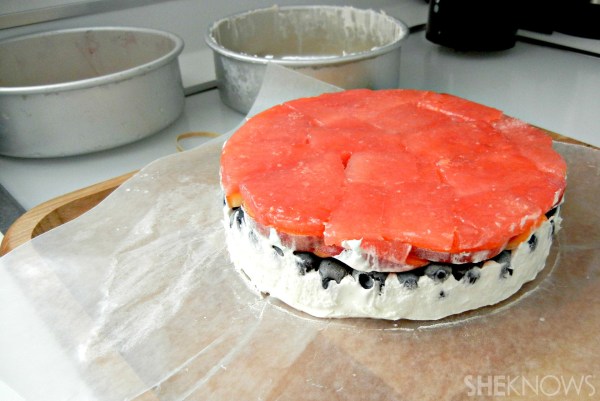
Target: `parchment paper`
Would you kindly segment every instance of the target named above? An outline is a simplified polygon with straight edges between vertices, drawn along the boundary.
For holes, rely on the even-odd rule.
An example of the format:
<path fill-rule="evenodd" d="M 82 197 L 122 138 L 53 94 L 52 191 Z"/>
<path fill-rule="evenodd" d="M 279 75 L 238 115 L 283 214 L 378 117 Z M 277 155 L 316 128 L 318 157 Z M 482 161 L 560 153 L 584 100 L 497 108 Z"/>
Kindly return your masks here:
<path fill-rule="evenodd" d="M 600 198 L 600 152 L 580 146 L 555 144 L 568 162 L 569 172 L 563 226 L 543 274 L 516 296 L 501 305 L 438 322 L 381 321 L 366 319 L 327 320 L 309 317 L 268 298 L 261 298 L 247 288 L 228 260 L 221 221 L 222 196 L 218 184 L 219 155 L 225 136 L 192 150 L 151 163 L 90 212 L 27 243 L 0 259 L 0 378 L 27 400 L 296 400 L 300 399 L 393 400 L 489 399 L 494 396 L 510 399 L 597 399 L 600 395 L 600 218 L 596 200 Z M 251 113 L 283 100 L 336 89 L 284 69 L 270 69 L 259 102 Z"/>

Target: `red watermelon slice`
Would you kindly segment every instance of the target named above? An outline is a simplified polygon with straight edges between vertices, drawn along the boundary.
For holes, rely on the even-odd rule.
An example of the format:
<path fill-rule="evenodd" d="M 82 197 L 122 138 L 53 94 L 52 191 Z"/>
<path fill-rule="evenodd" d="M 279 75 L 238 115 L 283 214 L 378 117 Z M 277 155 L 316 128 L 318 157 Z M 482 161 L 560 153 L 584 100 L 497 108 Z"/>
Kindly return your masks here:
<path fill-rule="evenodd" d="M 257 222 L 265 226 L 274 227 L 284 232 L 297 235 L 322 236 L 325 224 L 341 197 L 344 180 L 344 167 L 339 156 L 334 153 L 312 154 L 302 160 L 285 168 L 275 169 L 252 175 L 242 181 L 240 185 L 240 192 L 248 212 Z"/>
<path fill-rule="evenodd" d="M 361 240 L 363 249 L 384 261 L 396 264 L 396 272 L 420 264 L 422 260 L 467 263 L 491 257 L 529 232 L 551 208 L 560 201 L 566 184 L 566 163 L 552 148 L 552 142 L 544 132 L 519 120 L 505 116 L 499 110 L 450 95 L 414 90 L 396 90 L 374 91 L 361 89 L 295 100 L 268 110 L 252 118 L 226 142 L 221 159 L 221 180 L 229 207 L 243 206 L 249 215 L 262 227 L 275 229 L 282 236 L 297 244 L 306 244 L 307 250 L 329 255 L 339 252 L 346 241 Z"/>

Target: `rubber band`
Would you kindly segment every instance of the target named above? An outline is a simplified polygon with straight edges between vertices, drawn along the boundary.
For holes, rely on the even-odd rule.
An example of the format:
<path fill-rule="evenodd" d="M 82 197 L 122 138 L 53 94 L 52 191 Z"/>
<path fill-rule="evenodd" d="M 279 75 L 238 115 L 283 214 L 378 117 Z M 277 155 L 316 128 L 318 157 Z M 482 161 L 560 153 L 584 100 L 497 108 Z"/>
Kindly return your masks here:
<path fill-rule="evenodd" d="M 206 131 L 197 131 L 195 132 L 190 132 L 179 134 L 176 138 L 176 148 L 178 152 L 182 152 L 186 150 L 180 143 L 180 141 L 184 139 L 188 139 L 194 137 L 205 137 L 214 138 L 220 136 L 220 134 L 212 132 Z"/>

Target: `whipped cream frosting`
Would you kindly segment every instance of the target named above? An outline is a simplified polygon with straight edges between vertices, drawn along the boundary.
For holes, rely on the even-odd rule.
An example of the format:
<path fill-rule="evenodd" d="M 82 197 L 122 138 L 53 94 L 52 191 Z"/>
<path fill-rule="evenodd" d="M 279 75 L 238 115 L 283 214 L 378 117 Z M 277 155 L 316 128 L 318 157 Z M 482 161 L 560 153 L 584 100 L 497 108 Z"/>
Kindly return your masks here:
<path fill-rule="evenodd" d="M 418 278 L 417 286 L 412 288 L 403 285 L 395 273 L 389 273 L 384 282 L 374 281 L 372 288 L 365 288 L 358 283 L 357 275 L 347 274 L 339 282 L 331 281 L 326 289 L 322 284 L 322 278 L 318 271 L 300 272 L 294 250 L 282 244 L 275 230 L 271 229 L 268 237 L 253 229 L 251 220 L 246 218 L 232 221 L 232 210 L 224 206 L 224 222 L 231 261 L 253 289 L 276 298 L 297 309 L 318 317 L 363 317 L 387 319 L 434 320 L 500 302 L 514 294 L 527 282 L 532 281 L 544 267 L 552 244 L 553 233 L 560 228 L 560 208 L 535 230 L 535 246 L 531 246 L 532 241 L 524 241 L 510 253 L 510 261 L 486 260 L 478 271 L 477 280 L 470 280 L 466 275 L 458 280 L 451 275 L 442 281 L 423 275 Z M 335 257 L 359 271 L 366 269 L 360 254 L 359 242 L 347 244 L 350 252 Z"/>

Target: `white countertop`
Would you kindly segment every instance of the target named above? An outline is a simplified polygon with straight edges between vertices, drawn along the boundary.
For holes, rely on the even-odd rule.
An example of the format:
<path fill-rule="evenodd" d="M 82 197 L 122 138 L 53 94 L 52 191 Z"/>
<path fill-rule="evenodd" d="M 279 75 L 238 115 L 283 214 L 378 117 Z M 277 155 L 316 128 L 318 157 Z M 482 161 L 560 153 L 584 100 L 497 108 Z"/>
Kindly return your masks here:
<path fill-rule="evenodd" d="M 600 120 L 597 113 L 600 108 L 600 58 L 541 45 L 518 42 L 514 48 L 505 51 L 484 53 L 462 53 L 432 44 L 424 38 L 423 32 L 411 37 L 403 48 L 401 68 L 401 86 L 447 92 L 498 108 L 508 114 L 544 128 L 600 147 Z"/>
<path fill-rule="evenodd" d="M 462 53 L 438 46 L 426 40 L 422 31 L 411 35 L 404 44 L 402 51 L 400 87 L 427 89 L 454 94 L 501 109 L 509 114 L 555 132 L 595 145 L 600 147 L 600 120 L 597 115 L 600 104 L 600 58 L 534 44 L 519 42 L 511 50 L 489 53 Z M 221 104 L 216 88 L 187 97 L 184 114 L 170 127 L 146 139 L 115 149 L 82 156 L 48 159 L 26 159 L 0 157 L 0 183 L 26 210 L 52 198 L 140 168 L 156 159 L 176 151 L 176 136 L 191 131 L 211 131 L 224 134 L 244 119 L 242 115 Z M 200 141 L 191 141 L 185 146 L 196 146 Z"/>

